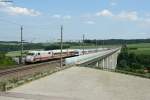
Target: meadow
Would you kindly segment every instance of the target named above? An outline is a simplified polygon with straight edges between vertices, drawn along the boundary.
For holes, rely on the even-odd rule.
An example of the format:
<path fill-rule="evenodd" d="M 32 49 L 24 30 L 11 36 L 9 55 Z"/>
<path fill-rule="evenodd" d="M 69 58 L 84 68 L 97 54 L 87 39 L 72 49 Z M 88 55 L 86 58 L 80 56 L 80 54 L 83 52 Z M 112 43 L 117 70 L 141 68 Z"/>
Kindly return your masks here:
<path fill-rule="evenodd" d="M 13 51 L 9 52 L 5 55 L 11 57 L 16 57 L 17 55 L 17 57 L 21 55 L 21 52 L 19 51 Z M 27 51 L 28 50 L 24 50 L 23 52 L 23 56 L 25 56 Z"/>
<path fill-rule="evenodd" d="M 129 44 L 127 45 L 129 49 L 129 52 L 133 52 L 138 55 L 142 54 L 143 55 L 150 55 L 150 43 L 140 43 L 138 44 Z"/>

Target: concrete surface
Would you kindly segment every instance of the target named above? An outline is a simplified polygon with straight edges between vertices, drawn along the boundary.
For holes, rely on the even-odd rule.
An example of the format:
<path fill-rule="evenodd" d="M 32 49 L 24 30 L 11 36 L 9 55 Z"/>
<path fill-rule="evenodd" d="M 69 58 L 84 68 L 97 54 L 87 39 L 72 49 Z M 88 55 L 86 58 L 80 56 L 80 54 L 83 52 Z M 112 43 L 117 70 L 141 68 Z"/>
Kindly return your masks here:
<path fill-rule="evenodd" d="M 149 100 L 150 98 L 150 80 L 133 76 L 110 72 L 94 69 L 82 67 L 74 67 L 58 72 L 46 77 L 32 82 L 19 87 L 11 90 L 7 93 L 5 94 L 1 94 L 0 99 L 1 100 Z"/>

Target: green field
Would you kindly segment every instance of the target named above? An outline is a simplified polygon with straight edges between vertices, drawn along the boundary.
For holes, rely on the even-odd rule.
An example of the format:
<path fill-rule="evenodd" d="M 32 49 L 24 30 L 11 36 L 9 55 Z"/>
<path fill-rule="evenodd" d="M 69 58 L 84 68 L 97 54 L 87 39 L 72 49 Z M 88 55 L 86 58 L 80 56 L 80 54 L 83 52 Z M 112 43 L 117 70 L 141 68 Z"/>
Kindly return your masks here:
<path fill-rule="evenodd" d="M 21 51 L 11 51 L 7 53 L 6 56 L 11 57 L 21 56 Z M 23 50 L 23 56 L 27 56 L 26 55 L 29 50 Z M 41 49 L 34 49 L 37 50 L 43 50 Z"/>
<path fill-rule="evenodd" d="M 139 44 L 129 44 L 128 47 L 129 48 L 129 52 L 133 52 L 137 54 L 150 55 L 150 43 L 141 43 Z"/>
<path fill-rule="evenodd" d="M 19 51 L 11 51 L 13 52 L 9 52 L 5 55 L 7 56 L 12 57 L 20 56 L 21 54 L 21 52 Z M 26 52 L 28 51 L 23 51 L 25 57 L 25 52 Z"/>

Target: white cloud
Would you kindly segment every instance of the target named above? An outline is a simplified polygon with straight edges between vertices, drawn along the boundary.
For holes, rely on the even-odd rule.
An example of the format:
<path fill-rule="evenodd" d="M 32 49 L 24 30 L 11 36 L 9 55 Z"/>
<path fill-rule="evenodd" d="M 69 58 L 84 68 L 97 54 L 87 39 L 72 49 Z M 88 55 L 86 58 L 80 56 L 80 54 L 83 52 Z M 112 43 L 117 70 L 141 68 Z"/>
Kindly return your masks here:
<path fill-rule="evenodd" d="M 40 12 L 33 10 L 35 9 L 30 9 L 22 7 L 14 6 L 10 3 L 0 3 L 0 11 L 13 15 L 22 15 L 33 16 L 37 16 L 41 14 Z"/>
<path fill-rule="evenodd" d="M 92 24 L 91 25 L 96 23 L 93 21 L 88 21 L 84 23 L 88 24 Z"/>
<path fill-rule="evenodd" d="M 105 9 L 101 11 L 96 13 L 96 16 L 107 16 L 105 17 L 109 16 L 113 16 L 112 12 L 107 9 Z"/>
<path fill-rule="evenodd" d="M 120 14 L 116 15 L 118 18 L 125 19 L 129 20 L 136 21 L 139 19 L 138 14 L 137 12 L 133 11 L 131 12 L 121 12 Z"/>
<path fill-rule="evenodd" d="M 96 16 L 110 17 L 112 17 L 118 19 L 122 19 L 126 20 L 135 21 L 141 20 L 141 18 L 139 17 L 137 12 L 135 11 L 124 11 L 117 13 L 119 14 L 114 14 L 114 13 L 106 9 L 105 9 L 101 11 L 97 13 L 96 12 Z"/>

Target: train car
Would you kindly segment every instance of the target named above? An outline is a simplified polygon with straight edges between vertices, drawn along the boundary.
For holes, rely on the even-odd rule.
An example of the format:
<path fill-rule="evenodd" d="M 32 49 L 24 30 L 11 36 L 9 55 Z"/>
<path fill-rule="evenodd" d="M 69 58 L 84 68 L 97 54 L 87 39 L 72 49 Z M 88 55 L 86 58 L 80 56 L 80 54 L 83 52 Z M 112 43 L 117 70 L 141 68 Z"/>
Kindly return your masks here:
<path fill-rule="evenodd" d="M 26 64 L 27 63 L 32 63 L 37 62 L 41 61 L 40 62 L 49 60 L 55 58 L 53 59 L 58 58 L 59 58 L 61 53 L 61 50 L 52 50 L 48 51 L 29 51 L 25 59 Z M 71 49 L 64 49 L 66 50 L 62 50 L 62 56 L 64 57 L 71 56 L 75 56 L 75 50 Z"/>
<path fill-rule="evenodd" d="M 76 50 L 72 49 L 66 49 L 62 50 L 62 55 L 65 56 L 75 56 L 76 52 Z M 60 56 L 61 52 L 61 50 L 52 50 L 53 56 Z"/>
<path fill-rule="evenodd" d="M 52 56 L 52 51 L 29 51 L 25 59 L 25 62 L 28 63 L 32 63 L 36 62 L 49 60 Z"/>
<path fill-rule="evenodd" d="M 48 51 L 29 51 L 25 59 L 26 64 L 27 63 L 32 63 L 37 62 L 41 61 L 39 62 L 45 61 L 49 61 L 47 60 L 53 59 L 60 58 L 61 50 L 50 50 Z M 62 57 L 66 57 L 79 56 L 84 54 L 88 54 L 96 52 L 95 49 L 85 49 L 83 54 L 83 50 L 79 49 L 65 49 L 63 50 L 62 51 Z"/>

